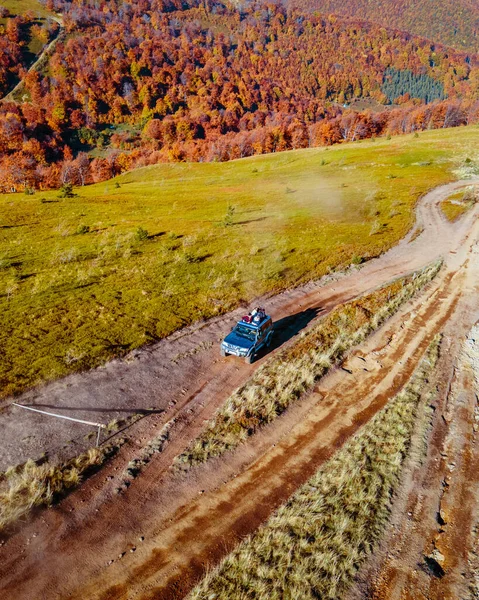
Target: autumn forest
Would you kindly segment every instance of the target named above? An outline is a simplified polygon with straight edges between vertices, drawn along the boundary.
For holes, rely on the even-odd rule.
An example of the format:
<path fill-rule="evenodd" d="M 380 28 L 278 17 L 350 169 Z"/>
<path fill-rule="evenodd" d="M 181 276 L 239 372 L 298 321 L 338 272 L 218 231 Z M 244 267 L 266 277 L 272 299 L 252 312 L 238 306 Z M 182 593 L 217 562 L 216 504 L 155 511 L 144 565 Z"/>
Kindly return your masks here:
<path fill-rule="evenodd" d="M 215 0 L 141 0 L 129 3 L 119 0 L 47 0 L 45 7 L 53 17 L 39 21 L 32 11 L 21 15 L 0 14 L 0 96 L 4 97 L 0 105 L 0 191 L 29 191 L 101 181 L 132 168 L 166 161 L 223 161 L 253 155 L 479 122 L 479 57 L 471 52 L 457 50 L 377 25 L 268 2 L 222 3 Z M 30 68 L 32 39 L 44 47 L 54 39 L 50 55 L 36 68 Z"/>

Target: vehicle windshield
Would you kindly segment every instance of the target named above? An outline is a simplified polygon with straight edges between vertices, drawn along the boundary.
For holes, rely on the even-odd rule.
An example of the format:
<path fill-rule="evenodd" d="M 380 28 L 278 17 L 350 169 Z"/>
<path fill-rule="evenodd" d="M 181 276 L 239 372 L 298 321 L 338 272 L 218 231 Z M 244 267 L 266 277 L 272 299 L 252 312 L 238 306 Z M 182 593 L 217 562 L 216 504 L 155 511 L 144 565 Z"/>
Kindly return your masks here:
<path fill-rule="evenodd" d="M 240 324 L 239 324 L 234 328 L 235 333 L 250 340 L 255 340 L 256 338 L 256 332 L 250 328 Z"/>

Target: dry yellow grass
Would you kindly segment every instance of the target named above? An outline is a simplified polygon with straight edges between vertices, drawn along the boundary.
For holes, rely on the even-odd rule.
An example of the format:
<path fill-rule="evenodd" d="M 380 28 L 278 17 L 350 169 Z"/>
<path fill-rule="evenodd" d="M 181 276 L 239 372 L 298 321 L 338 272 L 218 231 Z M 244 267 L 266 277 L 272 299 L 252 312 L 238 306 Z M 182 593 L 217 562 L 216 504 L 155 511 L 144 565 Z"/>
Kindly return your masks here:
<path fill-rule="evenodd" d="M 103 463 L 111 452 L 111 448 L 91 448 L 86 452 L 62 464 L 53 465 L 47 462 L 40 464 L 30 459 L 22 465 L 15 467 L 11 467 L 4 473 L 0 473 L 0 532 L 23 517 L 35 507 L 44 506 L 50 506 L 54 501 L 68 490 L 78 485 L 87 472 Z"/>
<path fill-rule="evenodd" d="M 437 363 L 440 339 L 439 335 L 429 349 L 421 364 L 405 388 L 301 488 L 254 536 L 250 536 L 194 589 L 188 600 L 307 600 L 320 599 L 341 600 L 363 562 L 374 548 L 388 520 L 392 495 L 399 482 L 403 463 L 408 452 L 421 397 L 427 399 L 427 379 Z"/>
<path fill-rule="evenodd" d="M 204 430 L 185 452 L 175 459 L 176 467 L 185 468 L 207 461 L 211 457 L 218 456 L 235 447 L 254 433 L 256 429 L 272 421 L 286 410 L 290 404 L 311 388 L 318 379 L 323 376 L 332 365 L 338 363 L 349 349 L 363 340 L 427 283 L 432 280 L 440 269 L 441 263 L 436 263 L 408 277 L 400 279 L 369 294 L 338 307 L 307 332 L 292 346 L 284 350 L 258 369 L 250 380 L 231 395 L 210 421 Z"/>

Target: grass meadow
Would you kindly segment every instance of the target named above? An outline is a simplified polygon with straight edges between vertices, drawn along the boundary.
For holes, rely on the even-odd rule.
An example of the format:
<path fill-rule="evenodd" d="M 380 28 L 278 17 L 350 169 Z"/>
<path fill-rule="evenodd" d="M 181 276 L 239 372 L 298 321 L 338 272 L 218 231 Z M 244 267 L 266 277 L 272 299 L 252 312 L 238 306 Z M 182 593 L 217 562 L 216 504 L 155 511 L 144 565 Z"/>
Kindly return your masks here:
<path fill-rule="evenodd" d="M 47 10 L 43 4 L 37 0 L 1 0 L 0 5 L 8 9 L 11 15 L 19 15 L 23 14 L 27 11 L 32 11 L 36 15 L 43 17 L 48 17 L 51 13 Z"/>
<path fill-rule="evenodd" d="M 76 189 L 76 198 L 60 198 L 57 191 L 0 195 L 0 393 L 3 397 L 76 370 L 88 369 L 166 335 L 198 319 L 211 317 L 266 293 L 274 293 L 380 254 L 396 243 L 411 227 L 414 220 L 413 209 L 419 197 L 431 188 L 455 179 L 458 168 L 475 166 L 479 129 L 471 127 L 338 146 L 254 157 L 228 163 L 188 164 L 164 164 L 132 171 L 107 182 Z"/>
<path fill-rule="evenodd" d="M 429 397 L 425 392 L 429 376 L 437 363 L 440 337 L 430 347 L 420 366 L 404 389 L 348 442 L 253 535 L 247 538 L 215 569 L 210 572 L 188 597 L 189 600 L 305 600 L 322 599 L 339 600 L 344 597 L 358 570 L 377 545 L 388 519 L 393 495 L 398 486 L 405 458 L 409 452 L 417 415 Z M 419 418 L 419 431 L 428 424 L 426 420 Z"/>

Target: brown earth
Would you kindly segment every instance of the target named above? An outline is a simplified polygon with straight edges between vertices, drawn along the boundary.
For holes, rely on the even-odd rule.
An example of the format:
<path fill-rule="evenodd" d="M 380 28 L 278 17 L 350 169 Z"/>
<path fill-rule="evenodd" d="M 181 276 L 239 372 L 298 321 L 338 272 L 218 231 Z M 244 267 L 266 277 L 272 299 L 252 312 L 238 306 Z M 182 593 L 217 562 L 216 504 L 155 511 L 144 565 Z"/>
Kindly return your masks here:
<path fill-rule="evenodd" d="M 349 600 L 370 599 L 374 600 L 411 598 L 437 600 L 473 599 L 479 597 L 479 333 L 477 324 L 468 334 L 466 320 L 460 328 L 446 327 L 446 350 L 441 359 L 436 378 L 437 391 L 432 398 L 433 416 L 424 455 L 417 455 L 410 461 L 401 490 L 394 504 L 393 515 L 380 549 L 360 573 L 358 584 L 351 592 Z M 473 296 L 469 296 L 470 316 L 477 316 L 478 306 Z M 477 293 L 477 286 L 469 291 Z"/>
<path fill-rule="evenodd" d="M 324 379 L 313 393 L 235 452 L 184 475 L 175 475 L 170 468 L 173 457 L 183 450 L 230 391 L 245 381 L 261 361 L 251 366 L 235 360 L 217 358 L 217 342 L 239 312 L 178 333 L 125 361 L 117 361 L 90 373 L 75 375 L 25 395 L 20 402 L 54 406 L 55 412 L 72 406 L 79 415 L 98 410 L 155 407 L 156 412 L 130 428 L 130 440 L 118 457 L 55 508 L 44 511 L 8 539 L 0 550 L 0 597 L 16 599 L 93 598 L 182 598 L 194 582 L 241 538 L 253 530 L 406 383 L 433 337 L 445 329 L 455 341 L 479 319 L 477 296 L 479 262 L 475 244 L 479 234 L 478 207 L 455 224 L 447 223 L 437 204 L 469 180 L 442 187 L 425 196 L 418 208 L 418 238 L 412 233 L 395 248 L 357 271 L 336 281 L 321 282 L 274 297 L 267 302 L 275 320 L 280 322 L 279 345 L 286 342 L 318 315 L 351 298 L 445 255 L 445 268 L 430 286 L 349 357 L 346 369 L 337 369 Z M 18 425 L 19 409 L 8 407 L 0 417 L 6 433 L 2 461 L 27 454 L 33 448 L 43 448 L 52 431 L 39 420 L 31 427 L 41 426 L 36 443 L 15 447 L 15 436 L 24 431 L 25 422 Z M 124 470 L 129 460 L 142 453 L 142 447 L 161 430 L 165 422 L 173 422 L 169 442 L 127 489 L 124 485 Z M 449 352 L 443 356 L 443 374 L 452 368 L 456 354 Z"/>

